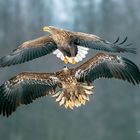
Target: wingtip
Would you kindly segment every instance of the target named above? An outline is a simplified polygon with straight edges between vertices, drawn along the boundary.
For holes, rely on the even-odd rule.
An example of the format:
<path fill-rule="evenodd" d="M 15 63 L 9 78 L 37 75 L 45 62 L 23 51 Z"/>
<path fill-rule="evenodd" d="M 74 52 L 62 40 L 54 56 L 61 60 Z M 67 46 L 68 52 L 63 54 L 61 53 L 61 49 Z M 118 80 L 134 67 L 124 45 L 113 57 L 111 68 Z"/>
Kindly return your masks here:
<path fill-rule="evenodd" d="M 119 41 L 120 37 L 118 35 L 117 39 L 112 43 L 115 44 Z"/>
<path fill-rule="evenodd" d="M 125 48 L 127 52 L 135 54 L 137 54 L 137 48 Z"/>
<path fill-rule="evenodd" d="M 140 70 L 137 65 L 128 59 L 127 59 L 123 57 L 124 58 L 122 58 L 125 63 L 127 67 L 126 68 L 128 76 L 129 74 L 130 79 L 130 83 L 132 83 L 134 85 L 140 84 Z"/>
<path fill-rule="evenodd" d="M 119 43 L 119 38 L 120 40 L 119 36 L 116 41 L 113 43 L 116 48 L 118 52 L 127 52 L 135 54 L 137 53 L 137 49 L 132 47 L 128 47 L 134 45 L 132 43 L 126 44 L 125 45 L 126 41 L 127 43 L 128 37 L 126 36 L 123 41 Z"/>
<path fill-rule="evenodd" d="M 122 45 L 123 44 L 127 41 L 128 37 L 126 36 L 124 40 L 120 43 L 117 45 Z"/>
<path fill-rule="evenodd" d="M 8 96 L 6 96 L 7 91 L 6 90 L 6 83 L 5 83 L 1 85 L 0 88 L 0 115 L 1 115 L 8 118 L 11 114 L 12 116 L 13 111 L 14 112 L 11 107 L 9 109 L 8 105 L 12 106 L 13 107 L 11 102 L 8 98 Z"/>

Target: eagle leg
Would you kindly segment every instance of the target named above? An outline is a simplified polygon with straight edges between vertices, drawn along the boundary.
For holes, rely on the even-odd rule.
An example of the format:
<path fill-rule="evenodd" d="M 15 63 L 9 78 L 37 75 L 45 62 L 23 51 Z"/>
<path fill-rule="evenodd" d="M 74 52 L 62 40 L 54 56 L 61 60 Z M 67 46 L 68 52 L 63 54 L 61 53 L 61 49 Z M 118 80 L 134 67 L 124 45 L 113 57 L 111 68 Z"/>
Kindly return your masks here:
<path fill-rule="evenodd" d="M 67 56 L 64 56 L 64 60 L 65 64 L 68 64 L 69 60 L 68 60 Z"/>
<path fill-rule="evenodd" d="M 72 57 L 72 64 L 76 64 L 75 57 Z"/>

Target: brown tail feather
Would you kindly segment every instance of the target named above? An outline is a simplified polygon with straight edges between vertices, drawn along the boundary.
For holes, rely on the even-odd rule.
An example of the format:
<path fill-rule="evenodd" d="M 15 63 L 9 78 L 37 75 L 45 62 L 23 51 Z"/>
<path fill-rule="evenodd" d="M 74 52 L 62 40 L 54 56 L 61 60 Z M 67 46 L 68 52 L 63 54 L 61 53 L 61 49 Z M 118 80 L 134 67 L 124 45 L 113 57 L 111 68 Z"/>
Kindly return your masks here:
<path fill-rule="evenodd" d="M 60 90 L 51 96 L 56 98 L 56 102 L 60 102 L 59 103 L 60 106 L 64 105 L 65 108 L 73 109 L 74 107 L 78 107 L 82 105 L 83 104 L 84 106 L 86 102 L 89 101 L 89 96 L 92 95 L 95 89 L 95 87 L 93 85 L 91 86 L 81 84 L 77 85 L 77 90 L 74 91 L 69 93 L 64 92 L 64 90 Z"/>

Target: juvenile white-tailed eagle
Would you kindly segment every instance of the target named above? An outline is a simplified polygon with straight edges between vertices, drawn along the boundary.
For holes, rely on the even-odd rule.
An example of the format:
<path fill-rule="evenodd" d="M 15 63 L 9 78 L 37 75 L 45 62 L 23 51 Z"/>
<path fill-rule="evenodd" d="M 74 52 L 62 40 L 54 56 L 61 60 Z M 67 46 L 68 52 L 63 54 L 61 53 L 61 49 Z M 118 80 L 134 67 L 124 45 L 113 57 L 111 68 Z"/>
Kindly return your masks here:
<path fill-rule="evenodd" d="M 74 107 L 78 107 L 87 102 L 85 101 L 89 101 L 89 96 L 94 93 L 95 87 L 93 84 L 94 80 L 101 78 L 113 78 L 118 79 L 125 80 L 135 85 L 140 83 L 140 71 L 138 67 L 131 61 L 125 58 L 110 54 L 98 53 L 92 58 L 83 64 L 75 68 L 70 68 L 64 67 L 64 69 L 60 71 L 52 73 L 41 73 L 27 72 L 23 72 L 15 76 L 0 86 L 0 114 L 6 115 L 7 117 L 13 113 L 16 109 L 16 108 L 22 104 L 26 105 L 33 102 L 36 99 L 42 96 L 51 95 L 49 96 L 55 97 L 57 102 L 59 102 L 59 105 L 63 105 L 67 108 L 73 109 Z"/>
<path fill-rule="evenodd" d="M 127 37 L 120 43 L 118 43 L 119 39 L 119 38 L 113 43 L 107 42 L 109 41 L 104 40 L 97 36 L 90 34 L 83 33 L 79 32 L 73 32 L 66 30 L 59 29 L 55 27 L 51 26 L 47 26 L 49 27 L 44 27 L 43 30 L 48 32 L 51 34 L 32 40 L 26 42 L 21 45 L 10 54 L 1 58 L 0 59 L 0 67 L 2 67 L 23 63 L 30 60 L 52 53 L 63 60 L 66 64 L 69 62 L 73 64 L 77 62 L 82 61 L 83 58 L 85 58 L 87 53 L 88 53 L 89 49 L 94 49 L 111 52 L 125 52 L 136 53 L 136 52 L 135 48 L 131 48 L 127 47 L 131 44 L 123 44 L 127 41 Z"/>

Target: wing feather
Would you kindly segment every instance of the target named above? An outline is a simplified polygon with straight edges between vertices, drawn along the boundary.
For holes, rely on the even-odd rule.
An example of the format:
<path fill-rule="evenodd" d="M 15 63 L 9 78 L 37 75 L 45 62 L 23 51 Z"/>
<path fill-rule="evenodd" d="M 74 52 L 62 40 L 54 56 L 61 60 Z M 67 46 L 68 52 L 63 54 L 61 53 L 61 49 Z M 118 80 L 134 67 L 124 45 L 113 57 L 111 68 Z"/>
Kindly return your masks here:
<path fill-rule="evenodd" d="M 92 58 L 80 66 L 75 69 L 75 75 L 78 81 L 85 82 L 85 81 L 90 82 L 94 81 L 95 79 L 104 78 L 114 78 L 119 79 L 126 80 L 131 83 L 135 85 L 140 83 L 140 71 L 138 67 L 131 61 L 123 57 L 121 57 L 114 55 L 110 54 L 98 53 Z"/>
<path fill-rule="evenodd" d="M 40 97 L 45 96 L 49 94 L 49 92 L 55 91 L 55 87 L 56 89 L 58 82 L 59 84 L 59 79 L 52 74 L 44 73 L 38 73 L 25 72 L 21 73 L 7 81 L 3 84 L 0 87 L 0 114 L 6 115 L 7 117 L 13 113 L 16 109 L 16 108 L 22 104 L 24 104 L 26 105 L 33 102 L 33 100 L 34 100 Z"/>
<path fill-rule="evenodd" d="M 112 43 L 97 36 L 90 34 L 83 33 L 79 32 L 72 32 L 72 36 L 74 44 L 86 47 L 91 49 L 95 49 L 100 50 L 111 52 L 125 52 L 136 53 L 136 48 L 127 47 L 131 45 L 132 44 L 124 44 L 127 40 L 127 36 L 121 43 L 118 43 L 119 39 L 118 37 L 117 40 L 113 43 Z M 123 45 L 123 48 L 122 46 Z"/>
<path fill-rule="evenodd" d="M 10 54 L 6 56 L 1 57 L 0 60 L 0 67 L 2 67 L 18 64 L 23 63 L 27 61 L 33 60 L 34 59 L 48 54 L 53 52 L 53 51 L 57 49 L 57 45 L 56 44 L 50 35 L 46 36 L 44 36 L 36 39 L 25 42 L 16 49 Z"/>

